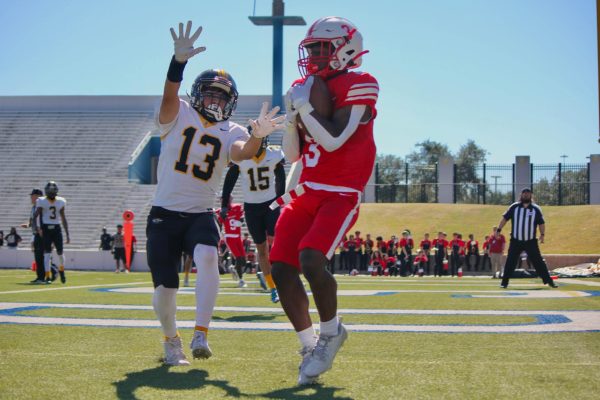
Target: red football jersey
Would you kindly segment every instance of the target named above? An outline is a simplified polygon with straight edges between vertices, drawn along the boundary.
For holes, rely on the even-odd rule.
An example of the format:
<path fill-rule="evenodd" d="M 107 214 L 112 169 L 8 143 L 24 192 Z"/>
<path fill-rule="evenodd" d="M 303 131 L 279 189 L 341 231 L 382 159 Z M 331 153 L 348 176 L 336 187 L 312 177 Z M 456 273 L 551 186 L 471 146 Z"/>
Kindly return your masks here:
<path fill-rule="evenodd" d="M 233 237 L 241 235 L 242 219 L 244 214 L 243 210 L 242 205 L 238 204 L 232 204 L 230 207 L 225 221 L 224 222 L 217 213 L 219 221 L 224 227 L 226 237 Z"/>
<path fill-rule="evenodd" d="M 420 248 L 426 250 L 430 249 L 431 247 L 431 241 L 429 240 L 422 240 L 420 243 Z"/>
<path fill-rule="evenodd" d="M 377 113 L 375 106 L 377 101 L 379 88 L 376 79 L 368 73 L 360 72 L 345 72 L 326 81 L 334 103 L 333 107 L 334 111 L 347 106 L 358 105 L 365 105 L 371 108 L 371 118 L 368 123 L 359 125 L 357 129 L 352 135 L 341 147 L 334 151 L 328 152 L 311 137 L 302 137 L 302 159 L 303 167 L 299 182 L 310 182 L 349 188 L 362 191 L 371 175 L 373 169 L 376 153 L 376 148 L 373 133 L 373 124 Z M 304 80 L 298 80 L 293 84 L 302 83 Z"/>
<path fill-rule="evenodd" d="M 433 242 L 433 246 L 436 247 L 446 248 L 449 246 L 449 242 L 447 240 L 443 239 L 434 239 Z"/>

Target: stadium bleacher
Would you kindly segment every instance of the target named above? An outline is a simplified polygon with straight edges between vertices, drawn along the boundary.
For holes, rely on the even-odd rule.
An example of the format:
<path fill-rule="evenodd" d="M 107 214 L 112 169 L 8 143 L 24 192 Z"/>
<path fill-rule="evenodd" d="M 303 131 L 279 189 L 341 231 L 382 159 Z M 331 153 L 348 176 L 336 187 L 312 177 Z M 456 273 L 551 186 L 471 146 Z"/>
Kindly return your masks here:
<path fill-rule="evenodd" d="M 44 97 L 0 97 L 0 190 L 2 197 L 0 204 L 0 229 L 5 231 L 28 220 L 30 207 L 28 195 L 32 188 L 42 188 L 48 180 L 56 180 L 60 189 L 59 195 L 67 199 L 67 215 L 71 236 L 70 248 L 98 248 L 101 229 L 105 225 L 111 233 L 115 233 L 115 225 L 122 221 L 122 212 L 128 208 L 136 214 L 134 231 L 140 249 L 145 248 L 145 220 L 155 188 L 155 185 L 142 185 L 128 181 L 128 163 L 133 152 L 147 134 L 154 129 L 154 113 L 160 98 L 156 96 L 48 96 Z M 241 96 L 233 121 L 246 125 L 249 118 L 255 118 L 266 96 Z M 237 187 L 233 194 L 234 201 L 242 201 Z M 28 237 L 29 229 L 17 228 L 24 238 Z M 272 143 L 280 144 L 281 133 L 274 135 Z"/>

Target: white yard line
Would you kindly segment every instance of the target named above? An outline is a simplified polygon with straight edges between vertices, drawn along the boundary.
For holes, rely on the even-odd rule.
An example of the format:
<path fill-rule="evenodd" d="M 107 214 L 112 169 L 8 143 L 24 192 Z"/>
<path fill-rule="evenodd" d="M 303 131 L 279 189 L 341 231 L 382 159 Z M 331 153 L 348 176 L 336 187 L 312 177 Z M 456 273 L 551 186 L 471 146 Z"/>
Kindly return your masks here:
<path fill-rule="evenodd" d="M 3 294 L 28 293 L 41 292 L 47 291 L 66 290 L 80 289 L 84 288 L 105 287 L 113 287 L 134 285 L 149 284 L 152 282 L 148 281 L 140 281 L 138 282 L 130 282 L 114 284 L 101 284 L 91 285 L 71 286 L 67 286 L 63 285 L 56 287 L 58 284 L 55 283 L 50 286 L 55 286 L 53 287 L 43 286 L 38 288 L 32 289 L 19 290 L 7 291 L 0 291 L 0 295 Z"/>
<path fill-rule="evenodd" d="M 409 315 L 482 315 L 547 316 L 548 322 L 524 324 L 472 325 L 405 325 L 383 324 L 348 324 L 347 328 L 351 331 L 374 332 L 418 332 L 441 333 L 541 333 L 564 332 L 600 332 L 600 311 L 509 311 L 487 310 L 375 310 L 347 309 L 340 310 L 340 314 L 347 313 L 361 313 L 368 314 L 376 312 L 382 312 Z M 0 315 L 0 323 L 21 324 L 111 327 L 144 327 L 155 328 L 160 326 L 157 320 L 127 319 L 72 318 L 22 316 L 7 314 L 8 310 L 15 308 L 45 306 L 37 303 L 0 303 L 0 309 L 5 311 Z M 293 329 L 290 323 L 266 322 L 240 322 L 212 321 L 211 329 L 264 330 L 288 331 Z M 150 309 L 150 306 L 119 306 L 107 305 L 51 304 L 44 307 L 78 308 L 125 309 Z M 243 307 L 227 307 L 227 311 L 247 312 L 251 310 L 255 312 L 273 312 L 273 308 Z M 179 321 L 179 328 L 194 328 L 195 321 Z"/>

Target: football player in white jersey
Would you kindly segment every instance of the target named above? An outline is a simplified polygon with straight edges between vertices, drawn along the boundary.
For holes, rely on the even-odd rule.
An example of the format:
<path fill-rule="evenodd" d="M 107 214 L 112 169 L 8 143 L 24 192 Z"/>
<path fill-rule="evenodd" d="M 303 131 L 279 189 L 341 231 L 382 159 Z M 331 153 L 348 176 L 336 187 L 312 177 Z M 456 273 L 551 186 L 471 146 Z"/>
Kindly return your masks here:
<path fill-rule="evenodd" d="M 269 206 L 274 200 L 284 194 L 285 188 L 284 154 L 280 147 L 268 146 L 267 140 L 263 138 L 263 144 L 256 155 L 250 159 L 237 162 L 228 170 L 223 188 L 221 213 L 227 213 L 227 209 L 233 189 L 241 172 L 242 178 L 241 184 L 244 200 L 244 211 L 247 227 L 256 245 L 260 269 L 269 288 L 272 302 L 277 303 L 279 299 L 271 273 L 271 265 L 269 261 L 269 247 L 272 243 L 276 224 L 280 212 L 279 208 L 272 210 Z"/>
<path fill-rule="evenodd" d="M 236 106 L 238 95 L 236 85 L 231 75 L 222 70 L 208 70 L 201 73 L 194 81 L 189 102 L 180 99 L 178 93 L 187 61 L 206 48 L 193 46 L 200 35 L 201 27 L 191 34 L 192 22 L 188 21 L 186 27 L 180 22 L 178 35 L 171 27 L 171 34 L 174 41 L 174 55 L 171 59 L 157 121 L 161 134 L 161 151 L 157 170 L 158 183 L 147 225 L 147 255 L 154 286 L 153 306 L 164 333 L 165 363 L 171 365 L 189 365 L 182 348 L 182 343 L 176 327 L 176 295 L 179 285 L 178 269 L 182 251 L 192 255 L 197 267 L 196 294 L 196 324 L 191 346 L 194 358 L 209 358 L 212 354 L 206 338 L 219 286 L 218 253 L 219 232 L 212 207 L 218 191 L 223 171 L 228 162 L 249 159 L 257 153 L 263 138 L 277 129 L 282 129 L 283 115 L 274 119 L 278 106 L 267 113 L 267 103 L 264 103 L 258 119 L 250 121 L 250 135 L 247 129 L 228 120 Z"/>
<path fill-rule="evenodd" d="M 51 283 L 51 261 L 52 245 L 54 245 L 59 261 L 59 271 L 61 282 L 64 284 L 66 280 L 64 269 L 63 240 L 60 223 L 63 225 L 66 237 L 66 244 L 70 244 L 70 239 L 67 221 L 65 214 L 66 202 L 65 198 L 57 196 L 58 192 L 58 185 L 53 181 L 49 181 L 46 185 L 44 190 L 45 196 L 37 199 L 35 206 L 36 211 L 32 221 L 34 228 L 43 239 L 44 251 L 44 259 L 45 279 L 46 283 Z M 41 217 L 41 228 L 38 224 L 38 217 Z"/>

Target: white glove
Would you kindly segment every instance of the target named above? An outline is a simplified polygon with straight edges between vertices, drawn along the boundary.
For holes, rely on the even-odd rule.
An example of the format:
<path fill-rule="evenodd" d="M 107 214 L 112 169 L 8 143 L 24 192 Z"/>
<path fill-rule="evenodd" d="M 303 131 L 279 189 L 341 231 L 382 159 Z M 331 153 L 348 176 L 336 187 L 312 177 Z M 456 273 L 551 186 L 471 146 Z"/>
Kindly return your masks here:
<path fill-rule="evenodd" d="M 314 78 L 312 75 L 306 79 L 304 83 L 300 85 L 296 85 L 291 87 L 286 94 L 285 98 L 286 108 L 288 113 L 292 112 L 295 113 L 301 112 L 302 113 L 310 113 L 313 109 L 310 103 L 310 93 Z"/>
<path fill-rule="evenodd" d="M 186 26 L 185 35 L 183 31 L 183 23 L 179 23 L 179 36 L 176 35 L 174 29 L 170 27 L 170 31 L 174 42 L 174 48 L 175 60 L 180 63 L 185 63 L 189 59 L 197 54 L 206 50 L 206 47 L 200 47 L 194 48 L 194 43 L 198 38 L 203 30 L 200 26 L 190 38 L 192 22 L 188 21 Z"/>
<path fill-rule="evenodd" d="M 285 115 L 273 118 L 279 111 L 279 107 L 277 106 L 267 113 L 268 106 L 268 102 L 263 102 L 261 110 L 258 119 L 254 120 L 249 120 L 249 124 L 252 129 L 252 135 L 258 138 L 263 138 L 267 136 L 276 130 L 280 130 L 284 129 L 283 121 L 286 119 Z"/>

